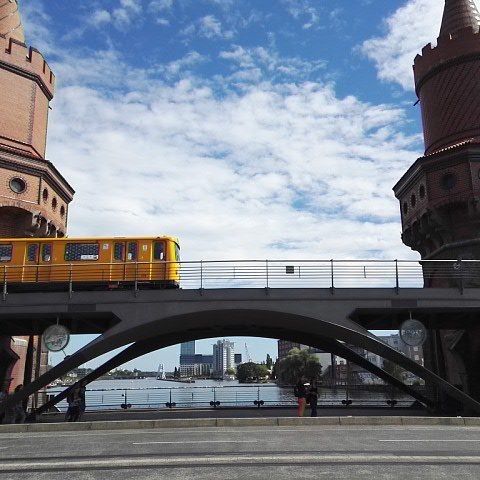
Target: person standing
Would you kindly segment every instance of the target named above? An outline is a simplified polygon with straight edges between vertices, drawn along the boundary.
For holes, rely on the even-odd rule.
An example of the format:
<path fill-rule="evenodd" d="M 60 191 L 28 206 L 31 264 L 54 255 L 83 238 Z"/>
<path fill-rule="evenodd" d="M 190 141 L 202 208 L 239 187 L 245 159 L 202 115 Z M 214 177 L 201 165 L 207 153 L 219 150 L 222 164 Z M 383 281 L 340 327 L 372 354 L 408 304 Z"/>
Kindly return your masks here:
<path fill-rule="evenodd" d="M 80 421 L 81 420 L 86 408 L 86 397 L 85 399 L 86 393 L 86 382 L 82 381 L 81 381 L 79 385 L 79 395 L 80 399 L 79 412 L 78 421 Z"/>
<path fill-rule="evenodd" d="M 25 410 L 23 406 L 23 400 L 15 404 L 13 407 L 12 423 L 18 423 L 22 424 L 24 423 L 26 418 L 26 414 Z M 23 385 L 21 384 L 16 386 L 14 390 L 14 394 L 19 392 L 23 387 Z"/>
<path fill-rule="evenodd" d="M 297 416 L 302 417 L 304 413 L 306 402 L 306 390 L 303 377 L 301 377 L 295 386 L 294 389 L 294 394 L 296 398 L 297 396 L 298 405 Z"/>
<path fill-rule="evenodd" d="M 310 384 L 308 392 L 308 396 L 311 409 L 311 417 L 316 417 L 317 415 L 318 390 L 316 378 L 313 378 L 310 380 Z"/>
<path fill-rule="evenodd" d="M 81 390 L 80 385 L 76 385 L 67 395 L 68 408 L 65 420 L 68 422 L 75 422 L 79 419 L 80 415 L 80 409 L 82 401 L 80 391 Z"/>

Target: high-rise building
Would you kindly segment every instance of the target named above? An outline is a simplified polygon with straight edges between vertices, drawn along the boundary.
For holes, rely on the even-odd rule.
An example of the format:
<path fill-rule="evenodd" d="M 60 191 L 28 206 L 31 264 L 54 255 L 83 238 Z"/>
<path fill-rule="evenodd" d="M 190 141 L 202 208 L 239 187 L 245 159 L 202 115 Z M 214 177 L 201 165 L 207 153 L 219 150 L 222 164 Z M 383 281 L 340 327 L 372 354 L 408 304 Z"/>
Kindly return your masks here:
<path fill-rule="evenodd" d="M 74 191 L 53 164 L 45 158 L 49 105 L 54 93 L 55 76 L 39 51 L 33 48 L 27 48 L 17 0 L 0 1 L 0 221 L 0 260 L 8 257 L 12 246 L 7 242 L 2 242 L 1 238 L 26 237 L 39 237 L 37 252 L 39 263 L 49 264 L 49 255 L 41 255 L 50 248 L 48 238 L 65 236 L 69 204 L 73 197 Z M 0 337 L 0 385 L 13 389 L 17 384 L 29 382 L 43 373 L 48 363 L 48 354 L 44 351 L 39 337 Z"/>
<path fill-rule="evenodd" d="M 189 341 L 181 344 L 180 353 L 180 376 L 191 376 L 195 375 L 195 341 Z"/>
<path fill-rule="evenodd" d="M 421 255 L 423 260 L 453 260 L 452 263 L 423 263 L 425 287 L 454 287 L 478 286 L 478 275 L 468 275 L 468 265 L 463 266 L 455 260 L 480 259 L 480 126 L 480 42 L 479 23 L 480 15 L 474 0 L 446 0 L 440 31 L 436 46 L 428 44 L 414 60 L 415 87 L 421 109 L 424 136 L 425 152 L 407 171 L 395 186 L 394 191 L 400 203 L 403 242 Z M 466 330 L 430 330 L 425 350 L 425 363 L 428 368 L 480 401 L 480 370 L 477 365 L 480 354 L 480 326 L 473 322 Z"/>
<path fill-rule="evenodd" d="M 226 339 L 218 340 L 213 346 L 213 375 L 218 378 L 223 378 L 227 376 L 227 370 L 235 368 L 234 353 L 234 343 Z"/>

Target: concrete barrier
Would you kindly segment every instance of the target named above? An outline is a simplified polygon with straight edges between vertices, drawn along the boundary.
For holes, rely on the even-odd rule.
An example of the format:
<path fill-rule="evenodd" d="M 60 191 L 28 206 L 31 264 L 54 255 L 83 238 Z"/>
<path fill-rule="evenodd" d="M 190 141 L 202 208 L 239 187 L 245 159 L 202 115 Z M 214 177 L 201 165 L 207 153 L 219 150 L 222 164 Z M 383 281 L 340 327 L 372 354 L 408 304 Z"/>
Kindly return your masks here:
<path fill-rule="evenodd" d="M 22 434 L 48 432 L 119 430 L 177 428 L 220 427 L 228 427 L 233 428 L 237 427 L 262 426 L 270 427 L 323 426 L 393 426 L 397 425 L 412 426 L 453 426 L 480 427 L 480 417 L 406 417 L 384 416 L 343 416 L 341 417 L 266 417 L 244 418 L 218 418 L 176 419 L 136 420 L 80 422 L 72 423 L 67 422 L 59 423 L 13 424 L 0 425 L 0 435 L 12 433 Z"/>
<path fill-rule="evenodd" d="M 275 417 L 265 417 L 261 418 L 216 418 L 216 427 L 233 427 L 256 426 L 278 426 L 278 419 Z"/>
<path fill-rule="evenodd" d="M 357 417 L 353 416 L 349 417 L 339 417 L 339 421 L 340 425 L 345 426 L 352 425 L 373 426 L 386 425 L 384 426 L 395 425 L 402 425 L 402 417 L 388 416 Z"/>
<path fill-rule="evenodd" d="M 402 417 L 402 424 L 408 426 L 416 425 L 417 426 L 433 426 L 437 425 L 448 426 L 464 426 L 465 424 L 463 417 Z"/>
<path fill-rule="evenodd" d="M 278 426 L 316 426 L 339 425 L 339 417 L 278 417 Z"/>

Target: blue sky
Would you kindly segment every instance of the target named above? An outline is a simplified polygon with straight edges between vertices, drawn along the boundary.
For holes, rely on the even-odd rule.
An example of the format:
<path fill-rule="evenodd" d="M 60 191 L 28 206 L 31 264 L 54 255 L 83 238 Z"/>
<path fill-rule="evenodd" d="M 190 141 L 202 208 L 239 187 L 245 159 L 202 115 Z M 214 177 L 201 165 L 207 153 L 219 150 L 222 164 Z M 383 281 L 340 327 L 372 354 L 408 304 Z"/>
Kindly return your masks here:
<path fill-rule="evenodd" d="M 57 75 L 57 88 L 50 118 L 47 155 L 77 191 L 69 213 L 69 236 L 150 235 L 168 234 L 180 237 L 183 260 L 278 258 L 314 259 L 385 258 L 417 259 L 417 255 L 401 243 L 399 207 L 391 189 L 423 149 L 420 114 L 413 88 L 411 64 L 423 45 L 437 38 L 444 3 L 440 0 L 114 0 L 75 2 L 61 0 L 34 0 L 21 2 L 28 43 L 42 51 Z M 177 360 L 179 347 L 172 347 L 130 363 L 140 368 L 153 369 L 161 362 L 171 369 Z M 276 356 L 276 341 L 248 339 L 249 350 L 253 358 L 262 361 L 267 353 Z M 213 340 L 202 342 L 197 350 L 209 354 Z M 66 353 L 71 353 L 84 338 L 73 340 Z"/>

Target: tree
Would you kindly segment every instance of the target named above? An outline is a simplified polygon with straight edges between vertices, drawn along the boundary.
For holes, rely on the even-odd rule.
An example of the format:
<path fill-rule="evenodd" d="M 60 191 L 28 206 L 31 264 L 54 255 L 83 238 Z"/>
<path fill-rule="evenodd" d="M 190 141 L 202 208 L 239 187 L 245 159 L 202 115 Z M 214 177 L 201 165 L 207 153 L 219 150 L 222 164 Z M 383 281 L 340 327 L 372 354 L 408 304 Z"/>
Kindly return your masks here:
<path fill-rule="evenodd" d="M 267 352 L 266 361 L 266 365 L 269 370 L 271 369 L 273 365 L 273 361 L 270 355 Z"/>
<path fill-rule="evenodd" d="M 277 363 L 276 373 L 279 381 L 284 384 L 295 384 L 303 377 L 308 379 L 311 378 L 318 378 L 321 374 L 321 366 L 318 358 L 311 352 L 307 349 L 292 348 L 286 357 Z"/>
<path fill-rule="evenodd" d="M 234 368 L 227 368 L 226 373 L 226 374 L 231 375 L 235 375 L 235 373 L 236 373 Z"/>
<path fill-rule="evenodd" d="M 238 365 L 236 374 L 237 378 L 240 383 L 245 383 L 256 379 L 256 364 L 253 362 L 249 362 Z"/>
<path fill-rule="evenodd" d="M 270 371 L 266 364 L 257 364 L 255 371 L 257 380 L 258 379 L 268 377 L 270 373 Z"/>

